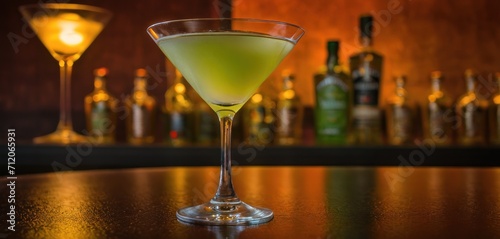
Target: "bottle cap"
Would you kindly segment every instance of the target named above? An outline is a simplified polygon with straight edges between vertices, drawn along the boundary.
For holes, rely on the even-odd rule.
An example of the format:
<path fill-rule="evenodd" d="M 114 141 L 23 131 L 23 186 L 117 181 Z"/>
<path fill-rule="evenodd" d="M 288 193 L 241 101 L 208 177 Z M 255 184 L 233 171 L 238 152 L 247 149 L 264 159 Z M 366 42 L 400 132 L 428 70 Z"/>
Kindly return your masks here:
<path fill-rule="evenodd" d="M 144 68 L 140 68 L 136 70 L 135 73 L 136 77 L 140 77 L 142 78 L 147 77 L 147 72 Z"/>
<path fill-rule="evenodd" d="M 361 15 L 359 24 L 360 23 L 359 27 L 361 36 L 362 38 L 364 37 L 371 38 L 373 26 L 373 18 L 371 15 L 367 14 L 365 15 Z"/>
<path fill-rule="evenodd" d="M 442 72 L 440 71 L 432 71 L 431 74 L 431 79 L 442 79 Z"/>
<path fill-rule="evenodd" d="M 330 40 L 327 42 L 327 46 L 328 52 L 333 53 L 337 53 L 339 48 L 340 42 L 337 40 Z"/>
<path fill-rule="evenodd" d="M 468 68 L 467 70 L 466 68 L 464 75 L 465 73 L 465 78 L 469 78 L 473 77 L 472 78 L 476 76 L 474 75 L 476 75 L 474 70 L 470 68 Z"/>
<path fill-rule="evenodd" d="M 102 68 L 98 68 L 94 70 L 94 75 L 97 77 L 105 77 L 108 73 L 108 69 L 104 67 L 100 67 Z"/>

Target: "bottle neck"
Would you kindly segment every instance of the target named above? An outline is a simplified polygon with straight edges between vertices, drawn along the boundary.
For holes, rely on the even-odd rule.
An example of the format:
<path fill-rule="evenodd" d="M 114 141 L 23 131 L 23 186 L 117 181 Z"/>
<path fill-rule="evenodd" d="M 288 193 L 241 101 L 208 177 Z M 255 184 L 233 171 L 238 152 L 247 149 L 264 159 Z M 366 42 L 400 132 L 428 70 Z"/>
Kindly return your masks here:
<path fill-rule="evenodd" d="M 371 37 L 366 36 L 362 36 L 360 39 L 360 42 L 362 46 L 363 50 L 364 51 L 373 49 L 372 48 L 372 46 L 373 42 Z"/>
<path fill-rule="evenodd" d="M 432 79 L 431 86 L 432 92 L 437 92 L 441 91 L 441 83 L 439 79 Z"/>
<path fill-rule="evenodd" d="M 146 80 L 145 78 L 137 77 L 134 82 L 134 91 L 144 91 L 145 93 L 146 89 Z"/>
<path fill-rule="evenodd" d="M 186 89 L 185 85 L 181 82 L 175 82 L 173 86 L 173 90 L 176 95 L 181 95 L 186 93 Z"/>
<path fill-rule="evenodd" d="M 395 92 L 396 96 L 401 97 L 406 97 L 405 83 L 404 80 L 399 80 L 399 78 L 396 82 L 396 87 Z"/>
<path fill-rule="evenodd" d="M 285 77 L 283 83 L 283 91 L 289 90 L 293 90 L 294 86 L 293 80 L 288 77 Z"/>
<path fill-rule="evenodd" d="M 472 77 L 468 77 L 466 80 L 466 88 L 468 93 L 473 93 L 475 89 L 475 79 Z"/>
<path fill-rule="evenodd" d="M 338 53 L 336 52 L 329 52 L 328 55 L 326 65 L 327 63 L 327 72 L 329 73 L 333 73 L 334 71 L 335 65 L 336 67 L 339 63 L 338 62 Z"/>
<path fill-rule="evenodd" d="M 94 81 L 94 91 L 105 91 L 106 89 L 106 80 L 104 78 L 100 77 L 96 77 Z"/>

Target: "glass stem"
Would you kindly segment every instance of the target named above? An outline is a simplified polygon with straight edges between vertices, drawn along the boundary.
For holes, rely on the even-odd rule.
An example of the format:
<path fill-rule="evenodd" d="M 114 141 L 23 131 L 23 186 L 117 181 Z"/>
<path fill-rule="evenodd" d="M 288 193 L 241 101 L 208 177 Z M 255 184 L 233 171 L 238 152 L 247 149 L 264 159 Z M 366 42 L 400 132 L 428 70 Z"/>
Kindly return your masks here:
<path fill-rule="evenodd" d="M 71 78 L 73 61 L 69 60 L 67 61 L 63 60 L 59 60 L 60 72 L 60 119 L 59 121 L 58 130 L 62 130 L 67 131 L 67 130 L 72 131 L 71 106 Z"/>
<path fill-rule="evenodd" d="M 235 193 L 232 182 L 231 165 L 231 135 L 232 121 L 235 113 L 233 111 L 225 110 L 216 112 L 219 118 L 221 131 L 221 165 L 220 178 L 218 188 L 215 196 L 212 200 L 212 202 L 219 203 L 236 202 L 240 202 Z"/>

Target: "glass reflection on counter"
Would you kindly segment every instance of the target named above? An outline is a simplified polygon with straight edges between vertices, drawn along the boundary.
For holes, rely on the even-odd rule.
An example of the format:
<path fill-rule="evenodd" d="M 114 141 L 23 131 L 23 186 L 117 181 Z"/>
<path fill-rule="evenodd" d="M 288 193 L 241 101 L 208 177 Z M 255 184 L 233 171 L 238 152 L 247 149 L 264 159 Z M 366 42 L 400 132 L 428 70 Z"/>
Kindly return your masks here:
<path fill-rule="evenodd" d="M 325 201 L 328 203 L 325 210 L 334 211 L 327 214 L 332 218 L 327 218 L 328 224 L 328 238 L 370 238 L 369 230 L 365 228 L 371 228 L 373 223 L 373 217 L 371 212 L 376 205 L 374 200 L 377 187 L 375 179 L 376 171 L 372 168 L 360 167 L 347 170 L 344 168 L 329 168 L 327 174 L 325 188 Z"/>

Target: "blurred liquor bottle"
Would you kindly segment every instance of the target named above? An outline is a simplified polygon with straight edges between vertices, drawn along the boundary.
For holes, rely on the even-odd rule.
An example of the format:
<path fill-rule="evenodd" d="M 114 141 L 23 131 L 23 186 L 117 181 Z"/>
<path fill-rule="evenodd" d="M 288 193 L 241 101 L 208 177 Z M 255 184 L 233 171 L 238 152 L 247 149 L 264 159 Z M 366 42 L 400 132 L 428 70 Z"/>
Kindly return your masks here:
<path fill-rule="evenodd" d="M 414 136 L 413 118 L 415 117 L 414 110 L 409 101 L 407 90 L 405 88 L 406 80 L 406 76 L 400 76 L 395 78 L 396 89 L 394 94 L 389 100 L 386 112 L 387 125 L 387 129 L 388 143 L 392 145 L 407 145 L 412 143 Z"/>
<path fill-rule="evenodd" d="M 486 143 L 486 132 L 487 120 L 486 116 L 487 110 L 487 102 L 479 98 L 475 91 L 476 89 L 476 79 L 477 77 L 473 70 L 469 69 L 465 70 L 466 93 L 459 98 L 456 107 L 456 113 L 459 120 L 458 124 L 457 139 L 459 145 L 480 145 Z"/>
<path fill-rule="evenodd" d="M 497 88 L 497 93 L 492 96 L 489 107 L 489 122 L 490 130 L 489 128 L 490 136 L 490 142 L 491 144 L 500 145 L 500 72 L 499 72 L 495 74 L 495 81 Z"/>
<path fill-rule="evenodd" d="M 268 145 L 273 143 L 275 138 L 275 117 L 274 113 L 275 107 L 275 102 L 273 101 L 259 90 L 258 92 L 254 94 L 244 106 L 242 112 L 244 142 L 251 145 Z"/>
<path fill-rule="evenodd" d="M 353 128 L 353 141 L 357 144 L 380 144 L 383 142 L 382 123 L 382 115 L 379 106 L 379 96 L 382 74 L 383 57 L 372 49 L 372 36 L 373 16 L 365 15 L 360 17 L 360 39 L 362 46 L 362 51 L 350 57 L 350 64 L 351 76 L 353 83 L 353 108 L 352 112 Z"/>
<path fill-rule="evenodd" d="M 232 128 L 231 138 L 233 139 L 231 141 L 233 146 L 239 147 L 240 144 L 245 141 L 244 138 L 244 125 L 243 118 L 242 118 L 244 113 L 236 113 L 233 119 Z M 239 111 L 243 112 L 246 110 L 242 109 Z M 220 133 L 217 133 L 217 136 L 220 137 Z M 219 127 L 216 129 L 219 130 Z"/>
<path fill-rule="evenodd" d="M 94 79 L 94 91 L 86 96 L 84 100 L 84 104 L 86 119 L 86 127 L 92 143 L 99 144 L 107 144 L 115 142 L 115 136 L 117 121 L 117 108 L 118 100 L 109 93 L 106 88 L 107 79 L 106 79 L 108 72 L 107 68 L 99 68 L 94 71 L 95 78 Z"/>
<path fill-rule="evenodd" d="M 326 72 L 320 72 L 314 76 L 315 92 L 315 107 L 314 109 L 315 131 L 316 144 L 347 144 L 350 131 L 351 85 L 349 77 L 340 64 L 338 54 L 340 41 L 327 41 L 327 47 L 328 54 L 326 61 Z"/>
<path fill-rule="evenodd" d="M 297 94 L 294 88 L 295 76 L 290 71 L 286 70 L 282 73 L 283 82 L 282 89 L 279 94 L 276 109 L 277 138 L 276 143 L 280 145 L 296 145 L 301 143 L 302 139 L 303 113 L 304 109 L 300 98 Z"/>
<path fill-rule="evenodd" d="M 186 81 L 179 71 L 175 69 L 175 79 L 172 85 L 167 90 L 165 94 L 165 106 L 164 110 L 165 126 L 165 140 L 169 145 L 176 146 L 183 146 L 191 144 L 193 140 L 193 110 L 194 104 L 188 92 L 188 85 Z"/>
<path fill-rule="evenodd" d="M 146 70 L 142 68 L 136 70 L 135 75 L 133 92 L 125 101 L 125 105 L 127 112 L 126 128 L 127 134 L 127 141 L 132 144 L 145 144 L 154 142 L 154 132 L 155 128 L 154 126 L 156 114 L 156 103 L 155 99 L 148 95 L 146 87 L 147 87 L 147 80 L 148 76 Z"/>
<path fill-rule="evenodd" d="M 423 112 L 423 135 L 425 139 L 430 139 L 437 145 L 450 145 L 453 141 L 453 137 L 451 127 L 453 121 L 454 113 L 452 107 L 452 101 L 444 91 L 442 87 L 443 77 L 441 71 L 433 71 L 431 74 L 431 91 L 427 98 L 427 102 Z"/>
<path fill-rule="evenodd" d="M 200 97 L 198 93 L 188 86 L 189 95 L 193 101 L 194 105 L 193 110 L 193 117 L 194 123 L 193 127 L 194 131 L 194 141 L 197 145 L 206 146 L 211 146 L 216 145 L 220 142 L 219 135 L 219 131 L 220 129 L 218 117 L 211 107 Z M 234 120 L 233 118 L 233 133 L 234 131 Z"/>

